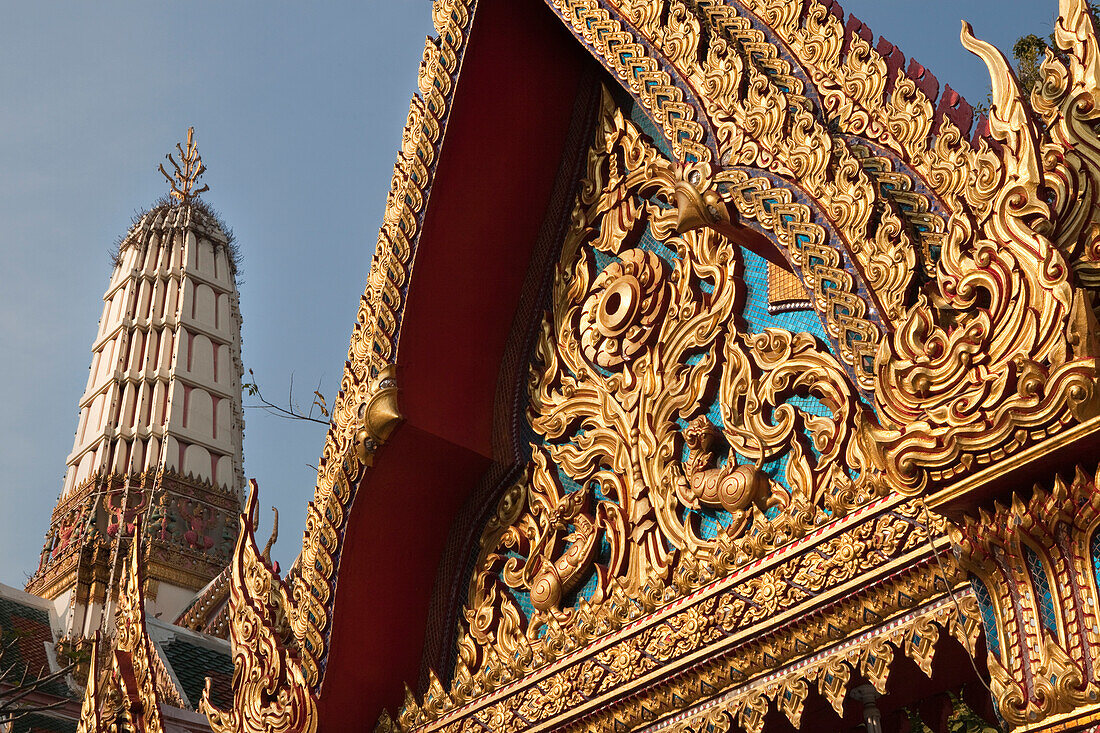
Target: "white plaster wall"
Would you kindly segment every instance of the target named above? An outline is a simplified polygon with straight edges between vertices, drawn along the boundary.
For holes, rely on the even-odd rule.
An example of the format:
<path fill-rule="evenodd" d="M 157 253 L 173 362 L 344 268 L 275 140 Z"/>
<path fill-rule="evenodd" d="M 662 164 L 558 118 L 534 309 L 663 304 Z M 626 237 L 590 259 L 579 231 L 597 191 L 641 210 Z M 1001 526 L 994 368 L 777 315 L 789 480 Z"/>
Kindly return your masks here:
<path fill-rule="evenodd" d="M 214 416 L 212 396 L 204 390 L 196 387 L 190 390 L 188 405 L 188 432 L 202 439 L 213 440 L 213 424 Z"/>
<path fill-rule="evenodd" d="M 183 589 L 161 582 L 158 588 L 155 601 L 148 604 L 147 611 L 148 616 L 154 618 L 158 616 L 162 619 L 170 622 L 176 618 L 195 597 L 194 591 Z"/>

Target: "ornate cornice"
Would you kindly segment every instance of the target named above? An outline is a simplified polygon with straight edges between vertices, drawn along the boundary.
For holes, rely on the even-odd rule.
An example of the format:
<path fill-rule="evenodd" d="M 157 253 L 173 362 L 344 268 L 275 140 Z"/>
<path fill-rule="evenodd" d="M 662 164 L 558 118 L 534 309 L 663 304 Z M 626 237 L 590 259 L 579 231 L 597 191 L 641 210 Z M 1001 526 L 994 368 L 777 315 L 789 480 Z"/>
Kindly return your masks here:
<path fill-rule="evenodd" d="M 574 35 L 620 82 L 623 86 L 641 105 L 663 133 L 665 141 L 677 159 L 690 162 L 710 162 L 718 156 L 715 132 L 702 112 L 702 107 L 683 78 L 677 75 L 682 71 L 676 64 L 677 56 L 692 52 L 690 38 L 677 39 L 663 49 L 650 38 L 630 27 L 622 11 L 613 4 L 600 3 L 596 0 L 548 0 L 548 3 Z M 676 19 L 687 24 L 688 16 L 681 11 Z M 693 40 L 698 41 L 698 27 Z M 685 24 L 684 29 L 690 33 L 690 26 Z M 651 12 L 660 10 L 654 5 Z"/>
<path fill-rule="evenodd" d="M 1097 477 L 1077 466 L 1069 480 L 1056 475 L 1048 489 L 1036 486 L 1030 496 L 1012 493 L 1011 502 L 966 518 L 951 532 L 961 566 L 978 578 L 991 641 L 988 662 L 993 692 L 1001 716 L 1012 728 L 1045 729 L 1061 719 L 1077 717 L 1100 710 L 1100 592 L 1094 563 L 1100 562 L 1095 535 L 1100 524 L 1100 494 Z"/>
<path fill-rule="evenodd" d="M 846 526 L 796 544 L 725 580 L 710 583 L 678 600 L 638 610 L 618 624 L 612 617 L 594 618 L 570 634 L 549 640 L 559 657 L 526 675 L 496 655 L 475 682 L 487 691 L 466 702 L 457 688 L 447 692 L 435 680 L 421 702 L 410 695 L 394 720 L 384 716 L 380 729 L 458 731 L 470 723 L 506 730 L 536 726 L 583 730 L 629 729 L 684 713 L 693 717 L 692 705 L 729 709 L 730 700 L 760 699 L 754 707 L 733 709 L 753 726 L 761 721 L 752 717 L 771 701 L 790 716 L 799 716 L 807 685 L 821 685 L 829 702 L 838 707 L 854 671 L 867 677 L 883 690 L 897 648 L 929 673 L 938 632 L 930 624 L 934 620 L 973 653 L 981 621 L 963 575 L 943 550 L 942 536 L 933 547 L 918 535 L 900 543 L 891 561 L 866 546 L 890 535 L 899 513 L 918 521 L 926 515 L 919 505 L 888 503 L 861 513 Z M 671 589 L 654 588 L 649 598 L 675 598 Z M 610 624 L 617 629 L 604 639 L 595 630 Z"/>
<path fill-rule="evenodd" d="M 740 728 L 748 733 L 760 733 L 770 706 L 782 712 L 796 729 L 800 728 L 804 703 L 811 690 L 816 690 L 841 717 L 851 681 L 858 676 L 868 679 L 879 694 L 886 694 L 888 680 L 899 652 L 914 661 L 927 676 L 932 677 L 934 657 L 942 632 L 948 632 L 973 655 L 980 624 L 976 604 L 966 590 L 957 590 L 955 596 L 937 600 L 881 624 L 869 630 L 748 684 L 733 687 L 701 703 L 673 714 L 643 730 L 660 730 L 678 733 L 723 733 Z M 720 687 L 725 676 L 714 666 L 699 682 L 700 691 L 708 693 Z M 679 690 L 692 689 L 691 681 L 677 680 L 672 691 L 662 691 L 664 696 L 674 695 L 685 700 Z M 630 707 L 637 709 L 643 721 L 652 715 L 652 708 L 640 700 L 631 700 Z M 571 726 L 570 730 L 600 730 L 586 721 L 583 726 Z"/>
<path fill-rule="evenodd" d="M 144 518 L 146 575 L 150 578 L 193 590 L 201 589 L 226 566 L 237 531 L 236 516 L 239 511 L 239 496 L 219 486 L 171 471 L 157 471 L 128 474 L 97 474 L 64 497 L 55 508 L 40 567 L 27 585 L 28 591 L 53 599 L 76 584 L 79 593 L 87 593 L 86 586 L 98 580 L 105 582 L 111 549 L 118 540 L 120 528 L 126 526 L 125 536 L 132 532 L 137 517 Z"/>

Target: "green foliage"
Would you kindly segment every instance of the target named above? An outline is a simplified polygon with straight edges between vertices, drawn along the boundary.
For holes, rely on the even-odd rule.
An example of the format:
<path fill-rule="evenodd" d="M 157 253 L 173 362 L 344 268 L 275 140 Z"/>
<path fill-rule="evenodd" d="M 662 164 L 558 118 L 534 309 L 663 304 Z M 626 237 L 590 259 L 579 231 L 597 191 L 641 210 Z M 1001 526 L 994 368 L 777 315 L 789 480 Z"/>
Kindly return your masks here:
<path fill-rule="evenodd" d="M 1017 75 L 1021 83 L 1021 88 L 1026 92 L 1030 92 L 1041 81 L 1040 66 L 1047 52 L 1055 53 L 1054 38 L 1052 32 L 1045 39 L 1034 34 L 1029 34 L 1017 39 L 1012 50 L 1016 65 Z M 1090 3 L 1089 12 L 1095 22 L 1100 15 L 1100 3 Z"/>
<path fill-rule="evenodd" d="M 967 705 L 960 695 L 949 693 L 952 703 L 952 710 L 948 718 L 948 733 L 1002 733 L 1000 728 L 992 726 Z"/>
<path fill-rule="evenodd" d="M 948 716 L 947 725 L 947 733 L 1005 733 L 1000 727 L 991 725 L 967 705 L 961 695 L 948 691 L 948 695 L 951 702 L 951 710 Z M 915 706 L 901 709 L 908 721 L 911 733 L 932 733 L 932 729 L 923 720 Z"/>
<path fill-rule="evenodd" d="M 1053 48 L 1053 34 L 1045 40 L 1034 34 L 1029 34 L 1018 39 L 1013 46 L 1013 56 L 1016 62 L 1016 70 L 1023 90 L 1030 91 L 1040 82 L 1040 65 L 1048 49 Z"/>

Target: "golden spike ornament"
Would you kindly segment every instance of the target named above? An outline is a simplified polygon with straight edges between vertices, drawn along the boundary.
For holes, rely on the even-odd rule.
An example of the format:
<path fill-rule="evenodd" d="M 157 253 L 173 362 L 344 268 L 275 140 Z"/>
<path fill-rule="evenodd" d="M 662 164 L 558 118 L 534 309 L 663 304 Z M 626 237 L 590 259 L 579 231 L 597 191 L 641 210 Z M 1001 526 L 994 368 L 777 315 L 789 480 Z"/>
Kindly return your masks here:
<path fill-rule="evenodd" d="M 77 727 L 77 733 L 107 733 L 101 713 L 104 706 L 101 697 L 101 689 L 102 685 L 100 665 L 101 641 L 101 633 L 97 630 L 93 637 L 90 657 L 88 674 L 85 684 Z"/>
<path fill-rule="evenodd" d="M 163 733 L 164 729 L 160 705 L 166 674 L 157 674 L 163 670 L 148 638 L 146 626 L 141 529 L 140 519 L 136 519 L 115 613 L 115 634 L 111 647 L 114 674 L 129 729 L 144 733 Z"/>
<path fill-rule="evenodd" d="M 234 660 L 233 707 L 226 711 L 218 710 L 210 700 L 210 677 L 198 709 L 207 716 L 214 733 L 315 733 L 317 725 L 316 698 L 306 683 L 288 621 L 292 608 L 289 587 L 277 575 L 269 560 L 261 553 L 254 539 L 257 518 L 258 488 L 255 480 L 249 480 L 250 491 L 240 518 L 241 528 L 233 557 L 230 603 L 230 639 Z"/>
<path fill-rule="evenodd" d="M 210 190 L 208 185 L 197 188 L 199 179 L 206 170 L 194 140 L 194 128 L 189 126 L 187 136 L 186 148 L 177 142 L 176 149 L 180 159 L 178 163 L 171 153 L 165 156 L 173 168 L 173 173 L 169 174 L 162 163 L 157 167 L 169 183 L 171 187 L 170 196 L 174 198 L 181 203 L 186 203 L 200 194 Z"/>

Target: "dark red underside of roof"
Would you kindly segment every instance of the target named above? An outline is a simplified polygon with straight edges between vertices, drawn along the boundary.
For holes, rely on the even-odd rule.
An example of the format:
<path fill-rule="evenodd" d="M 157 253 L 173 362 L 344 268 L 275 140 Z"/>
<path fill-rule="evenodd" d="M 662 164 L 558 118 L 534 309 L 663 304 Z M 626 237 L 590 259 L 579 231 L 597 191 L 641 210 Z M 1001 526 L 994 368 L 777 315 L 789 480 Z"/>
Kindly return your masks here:
<path fill-rule="evenodd" d="M 418 679 L 429 598 L 443 546 L 456 511 L 491 463 L 492 414 L 499 367 L 524 278 L 562 153 L 582 69 L 590 61 L 541 2 L 509 0 L 480 1 L 455 95 L 408 292 L 398 360 L 401 408 L 408 419 L 376 457 L 376 463 L 359 488 L 346 535 L 335 602 L 329 655 L 320 703 L 321 731 L 370 727 L 384 707 L 395 710 L 404 698 L 404 682 Z"/>

